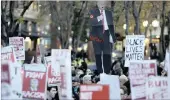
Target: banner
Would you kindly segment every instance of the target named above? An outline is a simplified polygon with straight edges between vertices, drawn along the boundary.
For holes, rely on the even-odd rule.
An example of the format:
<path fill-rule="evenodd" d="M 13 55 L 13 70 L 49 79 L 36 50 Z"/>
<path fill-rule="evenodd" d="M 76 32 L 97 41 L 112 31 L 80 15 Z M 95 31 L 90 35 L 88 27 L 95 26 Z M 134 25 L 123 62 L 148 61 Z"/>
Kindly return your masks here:
<path fill-rule="evenodd" d="M 109 99 L 110 98 L 109 100 L 115 100 L 113 99 L 120 100 L 121 98 L 120 93 L 120 89 L 119 76 L 115 75 L 100 74 L 100 83 L 98 84 L 109 85 L 110 89 L 109 87 L 109 94 L 110 92 L 109 97 L 110 95 Z"/>
<path fill-rule="evenodd" d="M 3 47 L 1 50 L 1 63 L 15 62 L 16 62 L 16 58 L 13 46 L 6 46 L 8 47 Z"/>
<path fill-rule="evenodd" d="M 54 50 L 53 48 L 52 53 L 52 68 L 54 68 L 55 72 L 56 70 L 58 74 L 57 75 L 59 74 L 61 77 L 60 93 L 60 98 L 61 100 L 65 100 L 72 99 L 72 81 L 71 66 L 71 51 L 67 49 L 58 49 Z"/>
<path fill-rule="evenodd" d="M 11 87 L 12 93 L 11 98 L 13 99 L 22 100 L 22 76 L 21 69 L 22 71 L 21 63 L 16 62 L 14 63 L 10 62 L 12 63 L 9 63 L 10 71 L 11 79 L 10 77 L 11 81 Z"/>
<path fill-rule="evenodd" d="M 61 79 L 61 78 L 59 75 L 58 77 L 55 71 L 51 66 L 51 56 L 47 56 L 49 57 L 44 57 L 45 63 L 48 69 L 48 86 L 56 86 L 60 83 Z"/>
<path fill-rule="evenodd" d="M 11 85 L 10 74 L 10 70 L 8 64 L 1 64 L 1 99 L 7 100 L 5 99 L 11 99 Z"/>
<path fill-rule="evenodd" d="M 168 78 L 166 77 L 150 77 L 146 82 L 146 91 L 147 97 L 146 95 L 147 99 L 148 100 L 156 100 L 154 99 L 161 100 L 169 100 L 170 98 L 168 98 L 168 97 L 169 94 L 168 93 L 168 84 L 169 86 L 168 82 Z"/>
<path fill-rule="evenodd" d="M 96 84 L 94 85 L 80 85 L 80 100 L 109 100 L 109 86 L 107 85 L 102 85 Z"/>
<path fill-rule="evenodd" d="M 24 67 L 23 85 L 23 98 L 26 99 L 32 99 L 45 100 L 46 98 L 46 86 L 47 88 L 46 80 L 47 79 L 46 75 L 47 77 L 46 73 L 47 69 L 46 71 L 47 68 L 42 64 L 25 64 Z"/>
<path fill-rule="evenodd" d="M 150 76 L 156 76 L 157 74 L 157 68 L 156 61 L 154 60 L 144 60 L 142 61 L 132 61 L 130 62 L 129 73 L 130 80 L 131 86 L 131 95 L 132 99 L 146 99 L 146 95 L 145 86 L 146 81 L 145 80 Z"/>
<path fill-rule="evenodd" d="M 144 60 L 144 44 L 145 36 L 143 35 L 128 35 L 126 36 L 125 49 L 125 67 L 129 67 L 129 62 L 135 60 Z"/>
<path fill-rule="evenodd" d="M 25 47 L 24 38 L 22 37 L 10 37 L 9 40 L 9 45 L 13 46 L 14 48 L 15 53 L 17 61 L 18 60 L 25 60 Z"/>

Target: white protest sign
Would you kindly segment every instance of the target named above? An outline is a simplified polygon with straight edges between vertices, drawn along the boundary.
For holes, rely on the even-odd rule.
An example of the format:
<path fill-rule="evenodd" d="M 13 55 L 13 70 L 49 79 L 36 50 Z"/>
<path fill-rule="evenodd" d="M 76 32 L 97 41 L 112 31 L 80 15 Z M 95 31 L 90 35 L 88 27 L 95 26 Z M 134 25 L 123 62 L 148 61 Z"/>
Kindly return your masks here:
<path fill-rule="evenodd" d="M 22 37 L 10 37 L 9 40 L 9 45 L 11 45 L 15 48 L 14 49 L 16 55 L 16 59 L 19 60 L 25 60 L 25 47 L 24 38 Z"/>
<path fill-rule="evenodd" d="M 22 75 L 21 71 L 22 67 L 21 68 L 21 63 L 16 62 L 14 63 L 10 62 L 12 63 L 9 63 L 10 70 L 11 80 L 11 85 L 12 93 L 11 98 L 13 99 L 22 100 L 22 76 L 20 75 Z"/>
<path fill-rule="evenodd" d="M 48 86 L 56 86 L 59 82 L 60 84 L 61 79 L 59 75 L 58 77 L 55 71 L 51 66 L 51 56 L 47 56 L 49 57 L 44 57 L 44 59 L 46 66 L 48 69 Z"/>
<path fill-rule="evenodd" d="M 168 95 L 169 93 L 170 94 L 170 65 L 170 60 L 169 62 L 168 66 L 169 64 L 168 69 Z M 170 59 L 170 47 L 169 49 L 169 61 Z M 169 98 L 170 100 L 170 95 Z"/>
<path fill-rule="evenodd" d="M 168 73 L 168 68 L 170 68 L 170 51 L 169 53 L 167 49 L 166 51 L 166 54 L 164 63 L 164 67 L 165 71 L 167 71 Z"/>
<path fill-rule="evenodd" d="M 62 50 L 60 49 L 52 49 L 51 53 L 52 61 L 52 67 L 55 71 L 58 77 L 59 75 L 60 77 L 60 61 L 63 54 Z"/>
<path fill-rule="evenodd" d="M 130 83 L 131 87 L 131 95 L 132 99 L 146 99 L 146 94 L 145 87 L 146 79 L 150 76 L 156 76 L 157 74 L 157 70 L 156 61 L 154 60 L 145 60 L 141 61 L 132 61 L 130 62 L 129 71 L 130 82 L 131 84 Z"/>
<path fill-rule="evenodd" d="M 109 93 L 110 91 L 109 97 L 110 95 L 110 100 L 115 100 L 113 99 L 120 100 L 121 98 L 120 93 L 120 89 L 119 76 L 115 75 L 109 75 L 102 73 L 104 74 L 100 74 L 100 83 L 98 84 L 109 85 L 110 88 Z"/>
<path fill-rule="evenodd" d="M 59 63 L 60 67 L 60 71 L 61 81 L 60 90 L 60 94 L 61 100 L 67 100 L 72 99 L 72 81 L 71 66 L 71 51 L 68 49 L 60 49 L 59 52 L 60 52 L 59 55 L 60 59 L 58 59 L 60 64 Z"/>
<path fill-rule="evenodd" d="M 166 77 L 150 77 L 146 82 L 146 94 L 147 100 L 156 100 L 154 99 L 161 100 L 166 100 L 170 99 L 169 97 L 168 99 L 168 96 L 169 94 L 170 95 L 169 93 L 168 95 L 168 86 L 169 85 L 168 82 L 168 78 Z"/>
<path fill-rule="evenodd" d="M 6 46 L 8 47 L 3 47 L 1 50 L 1 63 L 15 62 L 16 62 L 16 58 L 15 53 L 13 46 Z"/>
<path fill-rule="evenodd" d="M 126 36 L 125 49 L 125 67 L 129 67 L 129 62 L 135 60 L 144 60 L 144 44 L 145 36 L 143 35 L 128 35 Z"/>

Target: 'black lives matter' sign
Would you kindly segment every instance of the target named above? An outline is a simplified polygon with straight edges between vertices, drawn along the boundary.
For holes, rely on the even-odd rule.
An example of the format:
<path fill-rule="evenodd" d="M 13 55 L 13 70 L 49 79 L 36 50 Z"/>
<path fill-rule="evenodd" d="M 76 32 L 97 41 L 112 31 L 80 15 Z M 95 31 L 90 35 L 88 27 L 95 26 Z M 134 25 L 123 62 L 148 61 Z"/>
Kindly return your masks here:
<path fill-rule="evenodd" d="M 125 67 L 129 67 L 129 61 L 136 60 L 144 60 L 144 44 L 145 36 L 143 35 L 128 35 L 127 37 L 126 35 L 125 50 Z"/>

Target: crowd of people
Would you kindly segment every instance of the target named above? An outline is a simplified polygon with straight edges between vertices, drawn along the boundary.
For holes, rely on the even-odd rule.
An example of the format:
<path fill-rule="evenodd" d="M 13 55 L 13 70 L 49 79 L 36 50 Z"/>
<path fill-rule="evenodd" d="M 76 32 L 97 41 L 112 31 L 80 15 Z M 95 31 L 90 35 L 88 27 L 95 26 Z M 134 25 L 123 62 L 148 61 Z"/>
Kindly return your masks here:
<path fill-rule="evenodd" d="M 80 86 L 82 84 L 96 84 L 100 82 L 100 76 L 98 72 L 97 73 L 97 69 L 89 67 L 87 63 L 87 57 L 85 52 L 82 51 L 77 53 L 73 52 L 72 53 L 72 93 L 74 100 L 79 100 Z M 124 59 L 122 58 L 117 58 L 119 59 L 115 59 L 115 60 L 112 64 L 112 68 L 110 72 L 111 75 L 118 75 L 119 77 L 120 83 L 120 87 L 121 97 L 125 99 L 131 98 L 130 95 L 131 94 L 130 83 L 128 75 L 128 67 L 124 67 Z M 159 76 L 167 76 L 167 74 L 164 69 L 164 62 L 160 62 L 158 58 L 157 61 L 157 72 Z M 50 95 L 57 99 L 51 99 L 54 100 L 58 100 L 58 92 L 55 92 L 57 96 L 51 95 L 55 93 L 54 92 L 51 87 L 49 90 L 48 88 L 48 95 L 50 94 L 52 94 Z M 57 89 L 55 86 L 54 89 L 55 90 L 57 91 Z M 156 58 L 152 58 L 150 59 L 154 59 Z M 49 98 L 48 100 L 50 100 Z"/>

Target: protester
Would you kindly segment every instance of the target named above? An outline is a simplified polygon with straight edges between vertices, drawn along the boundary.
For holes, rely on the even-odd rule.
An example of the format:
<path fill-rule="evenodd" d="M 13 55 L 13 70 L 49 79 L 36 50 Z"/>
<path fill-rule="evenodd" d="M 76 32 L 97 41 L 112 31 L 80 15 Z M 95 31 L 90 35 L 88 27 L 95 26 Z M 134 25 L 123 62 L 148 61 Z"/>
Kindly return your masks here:
<path fill-rule="evenodd" d="M 58 90 L 57 86 L 51 86 L 53 87 L 48 87 L 47 90 L 47 99 L 45 100 L 59 100 L 58 91 Z"/>

